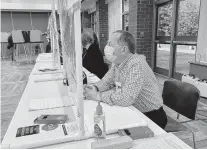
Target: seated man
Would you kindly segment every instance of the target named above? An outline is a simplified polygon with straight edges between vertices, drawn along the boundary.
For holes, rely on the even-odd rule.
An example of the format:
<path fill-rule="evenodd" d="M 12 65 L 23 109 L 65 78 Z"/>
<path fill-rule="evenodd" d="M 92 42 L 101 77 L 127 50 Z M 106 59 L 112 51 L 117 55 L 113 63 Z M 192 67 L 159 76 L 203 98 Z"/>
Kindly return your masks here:
<path fill-rule="evenodd" d="M 159 86 L 155 76 L 153 72 L 147 63 L 145 56 L 136 54 L 134 54 L 135 46 L 135 41 L 133 37 L 129 32 L 118 30 L 113 33 L 104 50 L 107 59 L 113 63 L 110 69 L 106 74 L 100 81 L 93 85 L 84 85 L 84 94 L 86 99 L 96 100 L 100 100 L 110 105 L 128 106 L 132 105 L 142 112 L 153 121 L 162 128 L 166 128 L 165 127 L 167 123 L 167 118 L 164 110 L 163 109 L 163 101 L 159 90 Z"/>

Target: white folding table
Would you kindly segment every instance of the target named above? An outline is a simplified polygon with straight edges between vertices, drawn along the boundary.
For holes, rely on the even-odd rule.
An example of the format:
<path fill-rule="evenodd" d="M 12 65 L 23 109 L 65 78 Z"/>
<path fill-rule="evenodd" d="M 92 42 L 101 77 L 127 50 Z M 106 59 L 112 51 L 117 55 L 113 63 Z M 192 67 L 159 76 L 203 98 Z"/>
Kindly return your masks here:
<path fill-rule="evenodd" d="M 35 75 L 33 74 L 35 70 L 42 65 L 47 63 L 51 63 L 51 61 L 44 61 L 46 62 L 40 61 L 42 62 L 37 62 L 32 71 L 30 75 L 29 80 L 21 99 L 16 110 L 9 126 L 2 142 L 2 146 L 7 147 L 9 147 L 9 144 L 12 143 L 12 139 L 14 139 L 16 135 L 17 130 L 19 127 L 23 127 L 33 125 L 34 118 L 41 115 L 42 114 L 46 113 L 51 114 L 69 114 L 73 113 L 71 108 L 63 107 L 65 108 L 58 108 L 45 110 L 35 111 L 28 111 L 29 106 L 31 98 L 32 99 L 41 99 L 51 97 L 56 97 L 67 96 L 68 94 L 68 87 L 64 85 L 63 86 L 63 81 L 52 81 L 46 82 L 34 83 L 35 78 L 42 75 Z M 94 138 L 84 139 L 86 140 L 67 142 L 58 144 L 45 146 L 41 147 L 42 148 L 91 148 L 91 143 L 95 141 L 95 139 Z M 129 108 L 135 112 L 137 117 L 137 114 L 140 118 L 140 120 L 144 120 L 148 126 L 154 133 L 155 137 L 162 135 L 167 133 L 148 118 L 142 113 L 134 107 L 132 106 L 131 106 L 127 108 Z M 43 138 L 42 140 L 46 139 L 51 136 L 55 136 L 51 132 L 41 138 Z M 117 134 L 111 134 L 106 136 L 108 137 L 106 138 L 116 137 L 119 135 Z M 31 139 L 29 136 L 25 136 L 24 139 L 26 143 Z M 134 146 L 138 145 L 140 140 L 136 140 L 132 142 L 134 142 Z M 42 55 L 40 54 L 37 59 L 37 60 L 41 60 Z M 188 145 L 183 142 L 183 145 L 190 149 Z M 90 110 L 90 108 L 85 108 L 86 110 Z M 91 107 L 87 105 L 86 105 L 85 107 Z M 52 54 L 48 54 L 48 56 L 50 55 Z M 107 110 L 103 111 L 107 112 Z M 181 139 L 180 142 L 182 142 Z M 44 56 L 46 55 L 45 53 Z"/>

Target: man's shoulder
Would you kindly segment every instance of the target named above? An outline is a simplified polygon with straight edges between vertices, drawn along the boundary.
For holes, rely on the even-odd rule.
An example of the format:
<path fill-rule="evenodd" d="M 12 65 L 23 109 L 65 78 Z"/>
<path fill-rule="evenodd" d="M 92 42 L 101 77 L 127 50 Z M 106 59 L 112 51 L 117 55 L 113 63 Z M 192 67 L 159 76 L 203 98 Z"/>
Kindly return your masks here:
<path fill-rule="evenodd" d="M 144 55 L 134 54 L 133 53 L 132 60 L 131 58 L 129 65 L 131 66 L 144 64 L 142 63 L 146 62 L 146 57 Z"/>

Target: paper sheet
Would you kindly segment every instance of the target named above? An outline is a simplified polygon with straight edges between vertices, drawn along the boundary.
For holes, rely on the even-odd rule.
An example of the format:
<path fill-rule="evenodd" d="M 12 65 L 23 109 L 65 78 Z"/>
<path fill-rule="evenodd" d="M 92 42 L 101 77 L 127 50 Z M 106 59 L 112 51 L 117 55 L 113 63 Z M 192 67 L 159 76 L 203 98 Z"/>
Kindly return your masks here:
<path fill-rule="evenodd" d="M 134 127 L 143 126 L 147 126 L 147 124 L 140 116 L 138 113 L 132 110 L 127 107 L 114 106 L 110 106 L 104 103 L 101 103 L 104 114 L 105 112 L 106 126 L 106 133 L 109 134 L 113 133 L 118 132 L 118 129 L 122 129 Z M 96 109 L 97 103 L 96 101 L 86 100 L 84 100 L 84 112 L 86 124 L 89 128 L 89 130 L 93 131 L 94 123 L 94 113 Z"/>
<path fill-rule="evenodd" d="M 150 138 L 146 138 L 137 140 L 136 141 L 137 144 L 133 146 L 133 149 L 193 149 L 185 143 L 173 134 L 171 133 L 167 133 L 159 136 L 158 136 Z"/>
<path fill-rule="evenodd" d="M 97 76 L 92 73 L 91 74 L 88 70 L 83 67 L 83 71 L 84 71 L 87 77 L 88 84 L 92 84 L 97 82 L 101 80 L 97 77 Z"/>
<path fill-rule="evenodd" d="M 54 74 L 43 74 L 47 76 L 43 76 L 42 74 L 42 76 L 35 79 L 34 78 L 34 82 L 41 82 L 54 81 L 63 80 L 64 78 L 63 74 L 61 73 L 58 74 L 58 73 Z"/>
<path fill-rule="evenodd" d="M 62 96 L 64 97 L 55 97 L 51 98 L 37 99 L 32 99 L 30 100 L 29 111 L 42 110 L 46 109 L 50 109 L 62 107 L 66 107 L 73 106 L 74 104 L 74 98 L 70 96 L 71 97 L 67 96 Z"/>
<path fill-rule="evenodd" d="M 39 55 L 41 56 L 37 57 L 36 62 L 47 62 L 50 61 L 48 62 L 54 61 L 52 57 L 52 55 Z"/>
<path fill-rule="evenodd" d="M 36 71 L 32 74 L 35 75 L 40 75 L 49 74 L 62 73 L 62 71 L 57 68 L 59 67 L 50 65 L 44 65 L 46 66 L 42 66 L 35 70 Z"/>

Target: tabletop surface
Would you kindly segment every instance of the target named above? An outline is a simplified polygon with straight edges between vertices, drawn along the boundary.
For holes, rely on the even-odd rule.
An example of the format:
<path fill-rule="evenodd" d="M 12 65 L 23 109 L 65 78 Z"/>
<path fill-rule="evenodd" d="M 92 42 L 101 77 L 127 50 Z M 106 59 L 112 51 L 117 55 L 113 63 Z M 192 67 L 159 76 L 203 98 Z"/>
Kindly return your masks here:
<path fill-rule="evenodd" d="M 54 81 L 46 82 L 34 83 L 34 79 L 42 75 L 34 75 L 34 71 L 38 69 L 37 68 L 42 66 L 43 65 L 47 65 L 52 63 L 47 61 L 45 62 L 37 62 L 32 71 L 30 75 L 29 80 L 21 99 L 15 112 L 7 131 L 2 142 L 2 145 L 6 146 L 10 144 L 11 143 L 11 139 L 15 137 L 18 128 L 26 126 L 33 125 L 33 121 L 35 117 L 39 116 L 43 113 L 54 114 L 58 113 L 60 114 L 64 113 L 69 114 L 73 113 L 71 108 L 60 108 L 45 110 L 28 112 L 28 109 L 30 102 L 31 99 L 39 99 L 48 98 L 48 94 L 51 97 L 57 97 L 68 96 L 68 87 L 64 86 L 62 81 Z M 95 141 L 94 137 L 89 139 L 78 141 L 63 143 L 52 145 L 41 147 L 42 148 L 91 148 L 91 142 Z M 142 113 L 134 107 L 130 105 L 129 109 L 136 113 L 140 119 L 144 121 L 147 125 L 154 133 L 155 137 L 162 135 L 167 133 L 148 118 Z M 37 59 L 37 60 L 41 58 L 42 56 L 41 60 L 44 56 L 51 56 L 51 54 L 40 54 Z M 117 137 L 119 135 L 117 134 L 110 134 L 112 135 L 107 135 L 107 138 L 113 137 Z M 84 111 L 90 111 L 90 107 L 86 104 L 86 110 Z M 51 135 L 52 137 L 52 132 L 49 134 L 42 137 L 46 138 Z M 29 140 L 29 136 L 24 136 L 25 140 Z M 135 145 L 139 143 L 139 142 L 134 141 Z M 185 143 L 182 144 L 189 148 Z M 110 110 L 110 107 L 106 107 L 109 108 Z"/>

